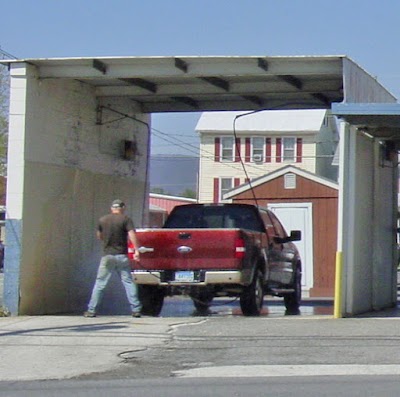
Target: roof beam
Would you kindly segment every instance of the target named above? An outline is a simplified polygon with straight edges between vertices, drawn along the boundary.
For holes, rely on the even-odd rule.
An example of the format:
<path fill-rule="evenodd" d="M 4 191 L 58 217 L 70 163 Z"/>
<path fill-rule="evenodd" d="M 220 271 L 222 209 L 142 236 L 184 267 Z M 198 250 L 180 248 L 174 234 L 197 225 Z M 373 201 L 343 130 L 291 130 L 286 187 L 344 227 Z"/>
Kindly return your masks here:
<path fill-rule="evenodd" d="M 179 58 L 174 58 L 175 60 L 175 67 L 180 70 L 184 72 L 185 73 L 187 73 L 188 69 L 188 64 L 186 62 Z"/>
<path fill-rule="evenodd" d="M 95 69 L 99 71 L 103 74 L 106 74 L 107 72 L 107 68 L 106 64 L 101 61 L 97 59 L 93 59 L 92 66 Z"/>
<path fill-rule="evenodd" d="M 195 109 L 199 109 L 199 107 L 198 102 L 189 97 L 179 96 L 174 96 L 170 98 L 177 102 L 182 103 L 191 107 Z"/>
<path fill-rule="evenodd" d="M 264 71 L 268 71 L 268 62 L 264 59 L 262 58 L 258 58 L 257 63 L 259 68 L 263 69 Z"/>
<path fill-rule="evenodd" d="M 325 105 L 330 106 L 331 102 L 326 95 L 325 95 L 321 93 L 314 93 L 310 95 L 319 100 L 325 104 Z"/>
<path fill-rule="evenodd" d="M 229 84 L 227 81 L 217 77 L 201 77 L 200 79 L 218 88 L 220 88 L 227 92 L 229 92 L 230 89 Z"/>
<path fill-rule="evenodd" d="M 118 80 L 120 80 L 125 82 L 131 85 L 139 87 L 144 89 L 150 92 L 155 93 L 157 92 L 157 85 L 147 80 L 139 78 L 122 78 Z"/>
<path fill-rule="evenodd" d="M 260 98 L 256 96 L 254 96 L 244 95 L 246 96 L 242 96 L 242 98 L 260 107 L 264 105 L 264 101 Z"/>
<path fill-rule="evenodd" d="M 291 85 L 299 90 L 301 90 L 303 86 L 303 85 L 300 79 L 297 78 L 292 75 L 278 75 L 277 77 Z"/>

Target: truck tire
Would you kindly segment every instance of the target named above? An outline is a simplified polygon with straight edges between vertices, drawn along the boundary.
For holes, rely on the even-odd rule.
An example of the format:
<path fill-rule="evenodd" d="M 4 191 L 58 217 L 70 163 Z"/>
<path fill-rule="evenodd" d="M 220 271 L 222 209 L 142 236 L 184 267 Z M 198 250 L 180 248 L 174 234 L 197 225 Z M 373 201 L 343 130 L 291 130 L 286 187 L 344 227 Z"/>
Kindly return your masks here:
<path fill-rule="evenodd" d="M 252 281 L 250 285 L 244 288 L 241 294 L 240 299 L 240 304 L 243 315 L 248 316 L 258 316 L 260 315 L 263 304 L 264 293 L 263 288 L 263 277 L 262 272 L 258 270 L 255 273 Z"/>
<path fill-rule="evenodd" d="M 293 284 L 294 292 L 289 293 L 284 295 L 284 301 L 286 309 L 286 314 L 289 315 L 296 315 L 300 313 L 301 295 L 301 273 L 300 268 L 297 268 L 295 273 L 294 286 Z"/>
<path fill-rule="evenodd" d="M 197 312 L 201 314 L 203 313 L 207 313 L 212 301 L 214 297 L 212 292 L 204 288 L 202 288 L 190 293 L 190 296 L 192 300 Z"/>
<path fill-rule="evenodd" d="M 141 309 L 142 314 L 152 316 L 158 316 L 161 312 L 163 305 L 165 294 L 164 289 L 155 286 L 147 285 L 139 285 L 138 288 L 139 294 L 139 298 L 142 304 L 142 311 Z"/>

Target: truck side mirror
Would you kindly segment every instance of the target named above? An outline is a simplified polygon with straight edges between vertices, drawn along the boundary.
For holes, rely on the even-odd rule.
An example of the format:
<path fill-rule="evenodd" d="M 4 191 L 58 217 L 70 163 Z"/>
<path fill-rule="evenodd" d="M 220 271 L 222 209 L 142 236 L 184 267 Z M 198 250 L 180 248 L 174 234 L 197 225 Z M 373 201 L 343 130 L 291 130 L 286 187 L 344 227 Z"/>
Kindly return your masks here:
<path fill-rule="evenodd" d="M 292 230 L 290 234 L 290 241 L 300 241 L 301 239 L 301 230 Z"/>

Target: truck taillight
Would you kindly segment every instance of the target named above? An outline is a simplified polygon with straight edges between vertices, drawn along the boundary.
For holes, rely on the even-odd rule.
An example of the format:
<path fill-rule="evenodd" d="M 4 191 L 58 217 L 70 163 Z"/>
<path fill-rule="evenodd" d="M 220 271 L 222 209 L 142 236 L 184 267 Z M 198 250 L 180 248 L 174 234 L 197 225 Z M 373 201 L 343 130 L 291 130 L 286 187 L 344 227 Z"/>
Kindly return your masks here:
<path fill-rule="evenodd" d="M 131 260 L 135 259 L 134 258 L 135 247 L 133 245 L 130 240 L 129 238 L 128 241 L 128 258 Z"/>
<path fill-rule="evenodd" d="M 235 241 L 235 258 L 238 259 L 243 259 L 245 255 L 246 248 L 245 247 L 245 241 L 241 238 L 237 238 Z"/>

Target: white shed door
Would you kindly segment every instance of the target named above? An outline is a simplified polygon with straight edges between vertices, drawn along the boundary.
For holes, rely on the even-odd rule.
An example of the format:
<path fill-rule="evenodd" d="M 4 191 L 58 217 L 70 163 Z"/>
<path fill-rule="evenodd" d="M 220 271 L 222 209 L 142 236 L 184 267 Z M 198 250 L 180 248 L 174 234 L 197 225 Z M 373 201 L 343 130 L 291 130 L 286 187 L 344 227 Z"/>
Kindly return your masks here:
<path fill-rule="evenodd" d="M 296 246 L 298 247 L 302 263 L 302 286 L 304 290 L 309 290 L 313 285 L 313 241 L 312 218 L 312 203 L 285 203 L 275 204 L 276 203 L 267 205 L 269 209 L 276 214 L 289 234 L 291 230 L 301 230 L 302 234 L 302 240 L 295 242 Z"/>

